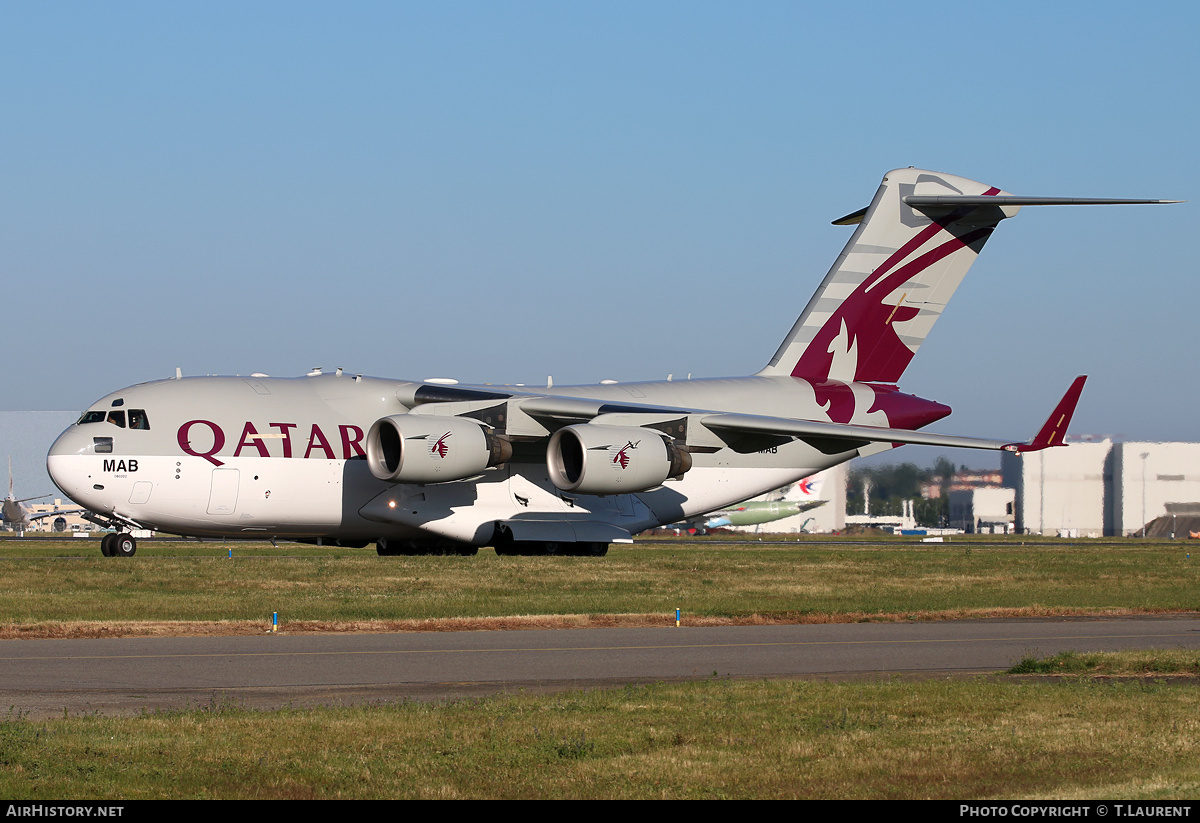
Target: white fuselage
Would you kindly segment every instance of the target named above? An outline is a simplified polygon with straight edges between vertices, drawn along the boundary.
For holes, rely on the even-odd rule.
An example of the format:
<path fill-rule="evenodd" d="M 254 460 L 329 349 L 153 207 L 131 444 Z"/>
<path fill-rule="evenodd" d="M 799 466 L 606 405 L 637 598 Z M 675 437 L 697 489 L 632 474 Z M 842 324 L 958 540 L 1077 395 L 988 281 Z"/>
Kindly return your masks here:
<path fill-rule="evenodd" d="M 412 411 L 397 398 L 398 389 L 414 384 L 382 379 L 321 375 L 290 379 L 219 377 L 166 380 L 132 386 L 101 399 L 55 442 L 47 461 L 54 482 L 73 500 L 102 515 L 164 532 L 208 536 L 261 536 L 359 541 L 399 538 L 441 537 L 482 545 L 490 541 L 496 522 L 515 518 L 580 519 L 610 523 L 629 533 L 710 511 L 790 483 L 856 455 L 857 451 L 824 454 L 797 439 L 745 454 L 722 447 L 693 455 L 693 467 L 678 479 L 633 494 L 565 494 L 551 483 L 546 468 L 544 440 L 524 443 L 509 462 L 456 482 L 419 484 L 391 483 L 375 479 L 362 458 L 364 434 L 379 417 Z M 556 397 L 586 397 L 615 402 L 751 413 L 773 413 L 827 420 L 808 383 L 797 378 L 745 378 L 555 388 L 537 394 Z M 869 410 L 871 397 L 864 397 L 848 422 L 888 424 L 887 415 Z M 126 411 L 142 428 L 121 427 L 113 411 Z"/>

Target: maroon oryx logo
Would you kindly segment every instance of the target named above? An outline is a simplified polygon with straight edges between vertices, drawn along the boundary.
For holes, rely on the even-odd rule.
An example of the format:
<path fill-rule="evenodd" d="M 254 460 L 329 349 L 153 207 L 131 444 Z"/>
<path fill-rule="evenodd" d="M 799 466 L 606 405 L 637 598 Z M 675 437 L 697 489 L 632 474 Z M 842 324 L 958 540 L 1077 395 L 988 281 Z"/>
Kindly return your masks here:
<path fill-rule="evenodd" d="M 636 443 L 630 441 L 618 451 L 613 458 L 612 462 L 619 465 L 623 469 L 627 469 L 630 459 L 629 451 L 636 449 L 640 441 Z"/>
<path fill-rule="evenodd" d="M 448 447 L 446 440 L 451 436 L 451 432 L 447 432 L 434 443 L 430 449 L 430 453 L 444 459 L 448 453 Z"/>

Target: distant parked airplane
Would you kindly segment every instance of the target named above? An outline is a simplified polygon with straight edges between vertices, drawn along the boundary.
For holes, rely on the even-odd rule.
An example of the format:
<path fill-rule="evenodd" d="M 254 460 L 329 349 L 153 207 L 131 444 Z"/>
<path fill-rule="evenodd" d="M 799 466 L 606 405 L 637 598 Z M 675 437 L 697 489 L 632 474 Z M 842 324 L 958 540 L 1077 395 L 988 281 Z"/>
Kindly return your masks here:
<path fill-rule="evenodd" d="M 50 494 L 19 499 L 15 499 L 11 461 L 9 457 L 9 486 L 8 495 L 0 506 L 0 514 L 5 528 L 15 531 L 23 532 L 35 521 L 43 518 L 69 514 L 76 514 L 87 510 L 81 508 L 63 509 L 44 512 L 33 512 L 23 504 L 29 501 L 47 498 Z"/>
<path fill-rule="evenodd" d="M 749 501 L 711 513 L 696 524 L 705 530 L 733 526 L 746 526 L 763 524 L 783 519 L 823 505 L 826 501 L 801 502 L 800 501 Z"/>
<path fill-rule="evenodd" d="M 759 525 L 784 519 L 820 506 L 828 501 L 819 498 L 822 478 L 818 475 L 804 479 L 768 495 L 769 500 L 750 500 L 690 519 L 684 525 L 690 530 L 705 531 L 724 527 Z"/>

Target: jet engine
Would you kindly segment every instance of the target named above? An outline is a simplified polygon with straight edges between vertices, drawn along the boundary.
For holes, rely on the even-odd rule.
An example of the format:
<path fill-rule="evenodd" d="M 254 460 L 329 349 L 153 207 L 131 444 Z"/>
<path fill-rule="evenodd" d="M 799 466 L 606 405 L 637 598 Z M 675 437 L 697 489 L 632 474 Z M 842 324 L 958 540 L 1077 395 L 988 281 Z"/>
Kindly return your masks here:
<path fill-rule="evenodd" d="M 547 451 L 547 465 L 551 481 L 558 489 L 586 494 L 623 494 L 647 490 L 660 484 L 669 477 L 679 477 L 692 467 L 691 455 L 654 430 L 637 427 L 623 427 L 592 424 L 578 424 L 559 429 L 550 439 Z"/>
<path fill-rule="evenodd" d="M 486 430 L 482 425 L 470 419 L 407 414 L 399 414 L 376 420 L 366 437 L 366 457 L 371 473 L 380 480 L 408 483 L 433 483 L 454 481 L 474 476 L 486 468 L 508 461 L 513 453 L 511 442 Z"/>

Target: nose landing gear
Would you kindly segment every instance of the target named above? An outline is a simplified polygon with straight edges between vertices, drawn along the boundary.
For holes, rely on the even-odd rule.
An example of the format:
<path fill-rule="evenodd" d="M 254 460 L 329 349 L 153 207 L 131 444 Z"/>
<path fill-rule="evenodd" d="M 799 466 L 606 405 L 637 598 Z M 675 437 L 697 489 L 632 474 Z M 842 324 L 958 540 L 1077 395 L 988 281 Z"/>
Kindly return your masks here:
<path fill-rule="evenodd" d="M 136 552 L 136 540 L 129 534 L 125 532 L 113 533 L 105 535 L 101 542 L 101 553 L 107 557 L 132 557 Z"/>

